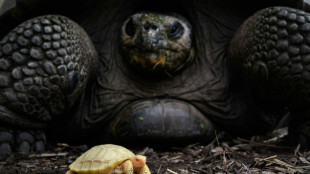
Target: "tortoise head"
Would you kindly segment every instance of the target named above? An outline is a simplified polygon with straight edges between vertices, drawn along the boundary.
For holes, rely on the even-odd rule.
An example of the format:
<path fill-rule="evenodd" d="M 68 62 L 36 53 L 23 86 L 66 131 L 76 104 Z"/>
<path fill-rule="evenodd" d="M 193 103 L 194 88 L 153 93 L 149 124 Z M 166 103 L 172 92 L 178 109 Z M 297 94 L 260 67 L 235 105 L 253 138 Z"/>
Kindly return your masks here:
<path fill-rule="evenodd" d="M 145 166 L 146 162 L 146 157 L 141 155 L 137 155 L 131 158 L 130 159 L 130 160 L 132 163 L 135 170 L 136 171 L 138 171 Z"/>
<path fill-rule="evenodd" d="M 129 65 L 135 69 L 141 70 L 145 72 L 166 73 L 173 73 L 181 69 L 184 65 L 188 64 L 193 57 L 192 39 L 191 26 L 187 20 L 183 17 L 153 13 L 138 13 L 129 17 L 124 23 L 122 27 L 121 46 L 124 54 L 123 55 Z"/>

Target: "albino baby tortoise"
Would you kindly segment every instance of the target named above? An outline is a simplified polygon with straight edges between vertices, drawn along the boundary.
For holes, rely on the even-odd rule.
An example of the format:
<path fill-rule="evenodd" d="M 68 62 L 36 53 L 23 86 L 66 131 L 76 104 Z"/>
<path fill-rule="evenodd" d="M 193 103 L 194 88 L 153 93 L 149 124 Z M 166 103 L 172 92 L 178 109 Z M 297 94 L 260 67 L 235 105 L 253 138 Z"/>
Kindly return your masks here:
<path fill-rule="evenodd" d="M 69 166 L 70 170 L 65 173 L 68 174 L 109 174 L 151 174 L 149 169 L 146 164 L 146 157 L 141 155 L 136 155 L 129 150 L 121 146 L 117 145 L 110 144 L 101 145 L 95 146 L 83 154 L 79 157 Z"/>

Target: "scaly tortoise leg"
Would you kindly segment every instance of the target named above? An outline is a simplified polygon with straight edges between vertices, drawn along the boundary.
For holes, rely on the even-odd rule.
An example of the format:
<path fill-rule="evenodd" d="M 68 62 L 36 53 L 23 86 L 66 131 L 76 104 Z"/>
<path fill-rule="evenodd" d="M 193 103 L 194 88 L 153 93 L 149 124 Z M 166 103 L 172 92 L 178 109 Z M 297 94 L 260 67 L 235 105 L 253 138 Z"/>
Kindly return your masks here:
<path fill-rule="evenodd" d="M 264 92 L 257 95 L 266 100 L 271 106 L 282 105 L 287 105 L 291 112 L 292 118 L 289 129 L 291 134 L 295 133 L 294 137 L 304 146 L 309 146 L 310 136 L 309 127 L 310 129 L 310 108 L 309 110 L 310 102 L 310 14 L 297 9 L 282 7 L 271 7 L 258 12 L 244 22 L 237 32 L 232 41 L 229 48 L 229 56 L 231 61 L 236 64 L 246 77 L 249 83 L 257 84 L 253 88 L 257 93 Z"/>
<path fill-rule="evenodd" d="M 0 127 L 10 129 L 26 131 L 33 130 L 43 130 L 53 118 L 61 116 L 73 106 L 84 89 L 90 75 L 96 71 L 97 64 L 97 54 L 89 38 L 83 29 L 75 23 L 66 17 L 54 15 L 48 15 L 31 19 L 21 24 L 4 37 L 0 42 Z M 0 133 L 0 148 L 5 142 L 4 149 L 10 149 L 7 142 Z"/>

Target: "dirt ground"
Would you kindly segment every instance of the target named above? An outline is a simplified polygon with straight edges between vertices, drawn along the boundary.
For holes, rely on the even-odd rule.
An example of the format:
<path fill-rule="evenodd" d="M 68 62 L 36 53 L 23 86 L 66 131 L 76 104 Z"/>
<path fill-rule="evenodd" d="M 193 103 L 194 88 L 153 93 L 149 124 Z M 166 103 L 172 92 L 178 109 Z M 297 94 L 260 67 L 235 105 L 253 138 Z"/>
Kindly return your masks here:
<path fill-rule="evenodd" d="M 261 173 L 265 174 L 284 173 L 310 173 L 310 151 L 302 151 L 298 147 L 286 147 L 282 142 L 285 138 L 287 131 L 286 127 L 275 131 L 267 136 L 256 136 L 248 139 L 236 138 L 232 138 L 224 132 L 216 134 L 216 138 L 209 144 L 194 144 L 184 147 L 169 147 L 166 149 L 159 149 L 148 147 L 135 149 L 131 149 L 134 153 L 138 153 L 147 156 L 147 162 L 152 174 L 186 174 L 223 173 L 233 173 L 238 174 L 247 173 Z M 0 157 L 0 174 L 64 174 L 68 169 L 68 165 L 72 163 L 75 159 L 89 148 L 85 145 L 76 146 L 72 146 L 62 143 L 49 144 L 46 152 L 41 154 L 32 153 L 28 154 L 21 154 L 17 153 L 4 157 Z"/>

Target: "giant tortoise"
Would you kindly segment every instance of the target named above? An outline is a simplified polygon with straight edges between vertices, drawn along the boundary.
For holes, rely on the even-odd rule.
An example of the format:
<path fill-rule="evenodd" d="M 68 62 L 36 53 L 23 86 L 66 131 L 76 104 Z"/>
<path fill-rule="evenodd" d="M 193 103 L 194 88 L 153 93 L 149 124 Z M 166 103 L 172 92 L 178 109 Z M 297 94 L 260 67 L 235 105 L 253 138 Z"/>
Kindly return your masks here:
<path fill-rule="evenodd" d="M 0 153 L 5 154 L 15 151 L 44 151 L 45 137 L 49 140 L 98 143 L 111 142 L 144 142 L 187 143 L 199 141 L 209 141 L 214 135 L 214 129 L 222 129 L 238 135 L 260 133 L 273 129 L 278 123 L 289 115 L 289 133 L 295 142 L 307 147 L 310 136 L 309 108 L 310 92 L 310 17 L 308 0 L 259 0 L 254 1 L 236 0 L 153 1 L 133 0 L 76 0 L 60 1 L 18 0 L 12 4 L 5 0 L 0 2 L 11 4 L 1 9 L 0 46 Z"/>

